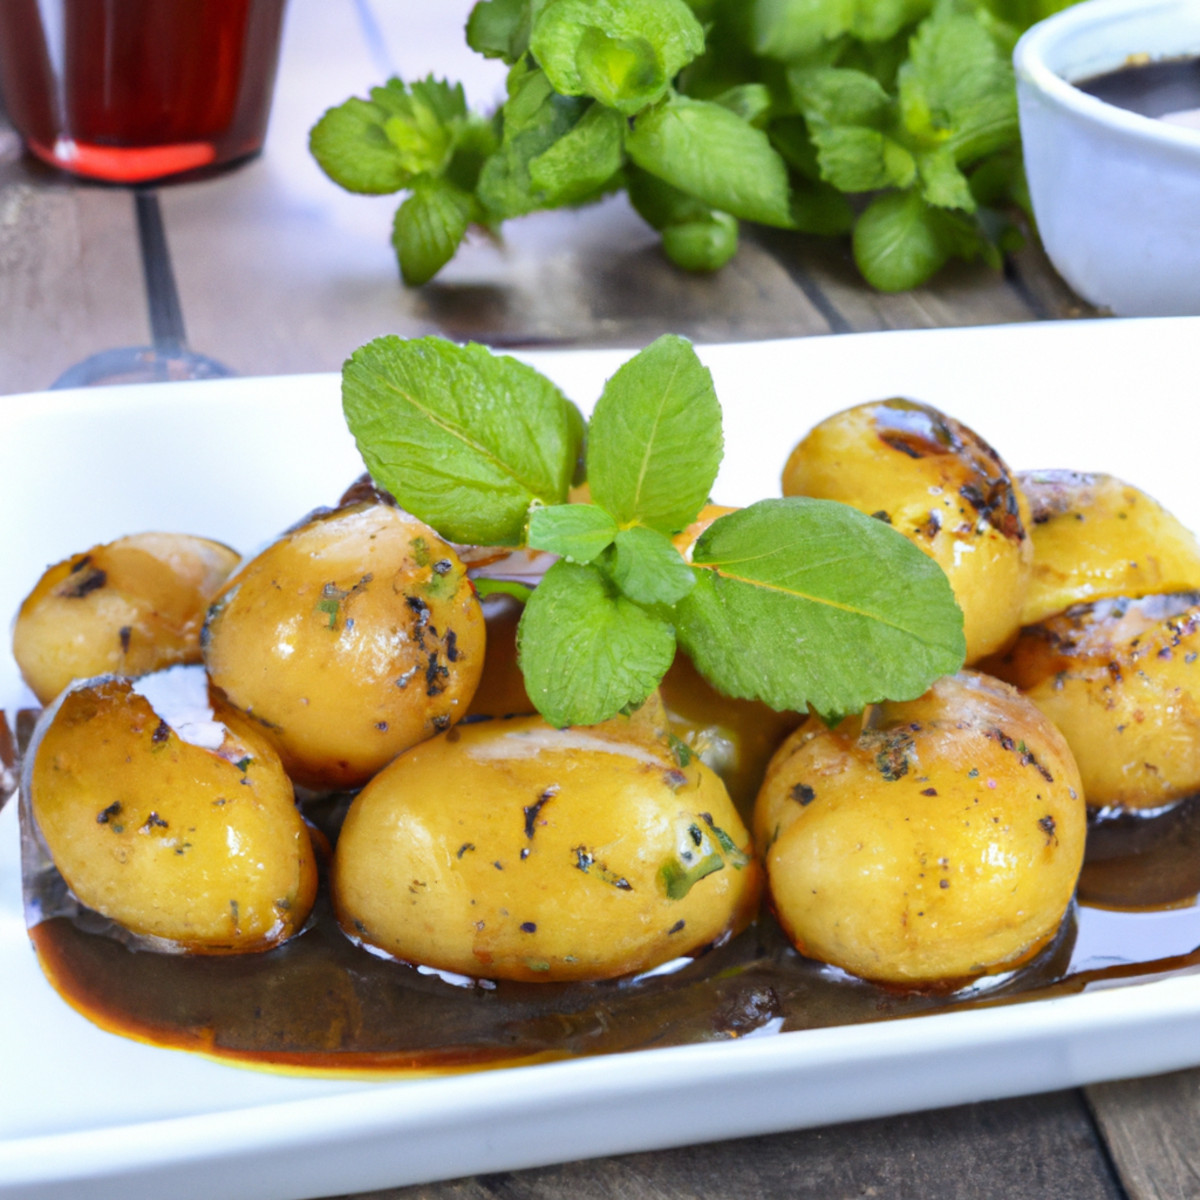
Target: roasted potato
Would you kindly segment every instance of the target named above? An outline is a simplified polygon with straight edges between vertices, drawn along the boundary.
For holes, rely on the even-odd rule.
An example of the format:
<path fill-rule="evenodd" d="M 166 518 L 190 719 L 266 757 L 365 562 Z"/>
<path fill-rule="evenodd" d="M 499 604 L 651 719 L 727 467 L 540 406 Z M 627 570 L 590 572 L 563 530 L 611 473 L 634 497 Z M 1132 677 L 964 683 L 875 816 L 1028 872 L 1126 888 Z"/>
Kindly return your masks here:
<path fill-rule="evenodd" d="M 479 679 L 484 659 L 484 622 L 474 590 L 455 552 L 426 526 L 394 507 L 366 502 L 320 514 L 282 537 L 236 573 L 217 597 L 204 630 L 204 656 L 211 679 L 233 707 L 260 722 L 295 781 L 313 788 L 359 787 L 396 754 L 450 726 L 465 713 Z"/>
<path fill-rule="evenodd" d="M 700 675 L 686 655 L 679 652 L 659 687 L 672 732 L 723 780 L 737 809 L 748 822 L 766 768 L 777 747 L 802 719 L 798 713 L 775 711 L 760 701 L 735 699 L 721 695 Z"/>
<path fill-rule="evenodd" d="M 31 811 L 54 863 L 79 902 L 138 934 L 163 939 L 187 951 L 206 954 L 259 951 L 280 943 L 303 926 L 316 894 L 317 874 L 311 840 L 278 757 L 257 731 L 228 716 L 214 748 L 186 741 L 125 678 L 85 682 L 65 693 L 40 736 L 30 774 Z"/>
<path fill-rule="evenodd" d="M 860 405 L 830 417 L 811 430 L 792 451 L 783 474 L 783 495 L 803 495 L 843 502 L 893 525 L 943 567 L 963 612 L 968 664 L 1004 647 L 1015 637 L 1033 560 L 1025 501 L 1007 466 L 995 451 L 973 431 L 928 405 L 894 399 Z"/>
<path fill-rule="evenodd" d="M 1034 549 L 1033 573 L 1021 613 L 1021 625 L 1033 624 L 1076 604 L 1114 596 L 1132 597 L 1200 588 L 1200 546 L 1191 532 L 1144 492 L 1111 476 L 1067 471 L 1020 472 L 1017 480 L 1030 505 L 1032 542 Z"/>
<path fill-rule="evenodd" d="M 694 757 L 682 766 L 666 741 L 646 729 L 641 718 L 618 718 L 599 726 L 558 730 L 535 717 L 470 723 L 412 748 L 383 771 L 353 800 L 336 847 L 332 888 L 339 920 L 350 937 L 405 961 L 473 977 L 542 981 L 610 978 L 640 972 L 703 948 L 748 921 L 758 901 L 760 873 L 746 831 L 719 779 Z"/>
<path fill-rule="evenodd" d="M 1165 806 L 1200 790 L 1200 592 L 1190 591 L 1132 599 L 1113 598 L 1077 605 L 1024 629 L 1012 650 L 989 663 L 989 668 L 1021 689 L 1063 732 L 1079 764 L 1088 804 L 1096 808 L 1149 809 Z"/>
<path fill-rule="evenodd" d="M 13 633 L 13 654 L 27 683 L 44 705 L 72 681 L 107 674 L 140 675 L 176 664 L 200 662 L 200 633 L 210 600 L 240 560 L 237 552 L 217 542 L 184 534 L 142 533 L 92 548 L 50 567 L 21 606 Z"/>
<path fill-rule="evenodd" d="M 974 671 L 943 679 L 917 701 L 882 704 L 830 730 L 811 717 L 783 744 L 768 769 L 755 813 L 755 839 L 764 850 L 771 903 L 800 952 L 864 978 L 907 987 L 946 987 L 1025 962 L 1054 936 L 1071 901 L 1082 862 L 1087 817 L 1079 775 L 1066 741 L 1038 710 L 1009 686 Z"/>

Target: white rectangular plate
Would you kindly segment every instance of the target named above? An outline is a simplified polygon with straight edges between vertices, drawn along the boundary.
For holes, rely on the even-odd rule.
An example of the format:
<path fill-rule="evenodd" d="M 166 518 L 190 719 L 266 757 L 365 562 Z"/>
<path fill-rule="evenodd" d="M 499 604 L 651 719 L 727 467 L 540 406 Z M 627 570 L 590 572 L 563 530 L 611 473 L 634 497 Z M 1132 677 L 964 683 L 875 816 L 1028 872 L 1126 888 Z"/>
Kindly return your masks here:
<path fill-rule="evenodd" d="M 405 1082 L 296 1079 L 242 1070 L 104 1034 L 66 1006 L 43 980 L 26 937 L 21 910 L 16 804 L 0 812 L 0 1197 L 66 1199 L 239 1196 L 244 1200 L 298 1200 L 439 1178 L 833 1122 L 1163 1071 L 1200 1063 L 1200 978 L 1179 975 L 1057 999 L 884 1023 Z M 888 333 L 701 348 L 724 406 L 728 452 L 715 498 L 735 505 L 776 493 L 787 451 L 812 423 L 836 409 L 870 399 L 902 394 L 934 403 L 974 426 L 1017 468 L 1067 467 L 1111 472 L 1143 486 L 1194 528 L 1200 527 L 1200 498 L 1195 491 L 1196 363 L 1200 319 L 1179 319 Z M 248 552 L 317 504 L 332 502 L 361 467 L 342 423 L 336 376 L 308 376 L 159 385 L 0 398 L 0 613 L 11 615 L 46 565 L 93 544 L 142 529 L 180 530 L 215 537 Z M 578 351 L 525 355 L 586 409 L 626 353 Z M 6 646 L 0 653 L 0 706 L 11 710 L 28 700 Z"/>

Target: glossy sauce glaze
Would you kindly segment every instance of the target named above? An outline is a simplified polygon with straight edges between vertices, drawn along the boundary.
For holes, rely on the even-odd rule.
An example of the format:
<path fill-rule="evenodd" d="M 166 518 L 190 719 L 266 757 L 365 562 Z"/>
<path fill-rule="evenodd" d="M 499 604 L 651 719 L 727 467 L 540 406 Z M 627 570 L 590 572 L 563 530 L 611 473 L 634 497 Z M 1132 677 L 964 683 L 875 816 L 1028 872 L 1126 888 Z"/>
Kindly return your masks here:
<path fill-rule="evenodd" d="M 1191 799 L 1155 818 L 1118 817 L 1094 823 L 1077 905 L 1052 944 L 1022 969 L 946 993 L 889 990 L 805 959 L 793 949 L 768 912 L 740 935 L 698 957 L 631 979 L 603 983 L 543 984 L 455 980 L 370 954 L 342 935 L 323 889 L 310 923 L 300 935 L 268 953 L 221 957 L 162 954 L 137 948 L 107 921 L 73 903 L 55 870 L 25 871 L 31 911 L 65 914 L 32 923 L 31 936 L 46 975 L 65 1000 L 99 1026 L 127 1037 L 254 1066 L 301 1073 L 387 1076 L 450 1072 L 871 1021 L 1082 992 L 1092 983 L 1153 975 L 1200 965 L 1200 910 L 1193 902 L 1200 878 L 1195 847 L 1200 838 L 1200 799 Z M 332 842 L 345 809 L 347 798 L 330 797 L 306 806 L 310 819 Z"/>

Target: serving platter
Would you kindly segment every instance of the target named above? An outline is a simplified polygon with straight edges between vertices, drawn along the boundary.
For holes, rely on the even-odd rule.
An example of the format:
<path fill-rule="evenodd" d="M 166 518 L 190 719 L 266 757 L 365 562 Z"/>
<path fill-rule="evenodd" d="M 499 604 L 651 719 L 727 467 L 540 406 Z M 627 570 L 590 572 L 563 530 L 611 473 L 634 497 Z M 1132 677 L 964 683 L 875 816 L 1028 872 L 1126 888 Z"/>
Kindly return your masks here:
<path fill-rule="evenodd" d="M 22 911 L 16 805 L 0 813 L 0 1197 L 241 1197 L 245 1200 L 300 1200 L 452 1176 L 841 1121 L 1200 1064 L 1200 979 L 1185 971 L 1097 986 L 1078 995 L 850 1027 L 810 1030 L 473 1073 L 396 1081 L 290 1077 L 249 1071 L 105 1034 L 69 1008 L 43 979 L 26 936 Z M 974 426 L 1017 468 L 1063 467 L 1108 471 L 1146 488 L 1192 528 L 1200 527 L 1200 499 L 1191 487 L 1189 423 L 1194 421 L 1194 347 L 1200 344 L 1200 319 L 1067 323 L 859 335 L 701 348 L 725 410 L 726 458 L 713 498 L 736 505 L 775 493 L 787 450 L 816 419 L 860 401 L 898 394 L 929 401 Z M 249 552 L 315 505 L 332 501 L 361 467 L 340 415 L 336 375 L 157 385 L 0 398 L 0 611 L 11 614 L 47 563 L 136 529 L 170 529 L 205 534 Z M 524 355 L 587 410 L 628 351 L 560 351 Z M 10 713 L 30 702 L 6 646 L 0 654 L 0 705 Z"/>

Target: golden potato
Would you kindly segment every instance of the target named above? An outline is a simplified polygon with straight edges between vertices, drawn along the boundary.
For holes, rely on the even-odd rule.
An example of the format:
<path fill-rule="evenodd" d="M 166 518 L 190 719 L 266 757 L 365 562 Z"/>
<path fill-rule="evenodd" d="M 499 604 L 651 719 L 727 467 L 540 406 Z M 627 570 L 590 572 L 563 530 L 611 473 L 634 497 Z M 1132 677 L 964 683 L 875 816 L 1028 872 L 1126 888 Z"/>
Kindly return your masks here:
<path fill-rule="evenodd" d="M 72 681 L 107 674 L 140 675 L 175 664 L 200 662 L 199 634 L 212 597 L 239 561 L 239 554 L 218 542 L 182 534 L 142 533 L 89 549 L 49 568 L 20 608 L 13 634 L 13 654 L 27 683 L 44 705 Z"/>
<path fill-rule="evenodd" d="M 352 803 L 335 850 L 332 889 L 339 922 L 351 937 L 403 960 L 468 976 L 537 981 L 609 978 L 639 972 L 701 949 L 746 922 L 757 904 L 760 873 L 746 831 L 718 778 L 693 757 L 682 767 L 663 738 L 648 736 L 636 719 L 618 718 L 599 726 L 558 730 L 536 717 L 466 724 L 405 752 L 370 783 Z"/>
<path fill-rule="evenodd" d="M 672 732 L 723 780 L 737 809 L 748 821 L 766 768 L 781 741 L 802 721 L 799 713 L 777 712 L 762 702 L 729 698 L 720 694 L 702 677 L 685 654 L 679 652 L 659 687 Z"/>
<path fill-rule="evenodd" d="M 792 451 L 783 474 L 783 495 L 803 495 L 843 502 L 890 523 L 935 560 L 946 572 L 963 613 L 968 664 L 1003 647 L 1015 637 L 1033 560 L 1025 502 L 1006 465 L 996 452 L 973 431 L 928 405 L 894 399 L 860 405 L 828 418 L 811 430 Z"/>
<path fill-rule="evenodd" d="M 1131 597 L 1200 588 L 1200 546 L 1191 532 L 1144 492 L 1111 476 L 1067 471 L 1020 472 L 1017 480 L 1030 505 L 1030 531 L 1034 549 L 1033 574 L 1021 614 L 1021 625 L 1032 624 L 1075 604 L 1115 596 Z"/>
<path fill-rule="evenodd" d="M 1098 808 L 1150 809 L 1170 804 L 1200 789 L 1200 592 L 1190 591 L 1136 599 L 1112 598 L 1075 606 L 1024 629 L 1012 650 L 988 664 L 994 672 L 1020 688 L 1063 732 L 1079 764 L 1088 805 Z"/>
<path fill-rule="evenodd" d="M 1064 739 L 1033 705 L 1002 683 L 973 671 L 943 679 L 917 701 L 882 704 L 830 731 L 812 717 L 784 743 L 769 767 L 755 813 L 755 839 L 764 847 L 770 898 L 781 923 L 802 953 L 868 979 L 911 987 L 945 986 L 1020 964 L 1053 938 L 1071 901 L 1082 862 L 1087 817 L 1078 772 Z"/>
<path fill-rule="evenodd" d="M 183 740 L 129 680 L 110 678 L 86 683 L 66 692 L 39 740 L 30 776 L 31 811 L 56 867 L 81 903 L 136 933 L 165 940 L 197 954 L 259 951 L 280 943 L 302 926 L 315 899 L 317 875 L 310 835 L 294 803 L 293 790 L 273 749 L 251 728 L 225 726 L 217 749 Z"/>
<path fill-rule="evenodd" d="M 292 777 L 308 787 L 358 787 L 399 752 L 451 725 L 465 713 L 483 668 L 485 635 L 483 618 L 471 584 L 455 552 L 429 528 L 396 508 L 380 504 L 358 504 L 321 514 L 284 535 L 231 578 L 214 603 L 203 636 L 205 660 L 212 680 L 234 707 L 262 724 Z"/>

